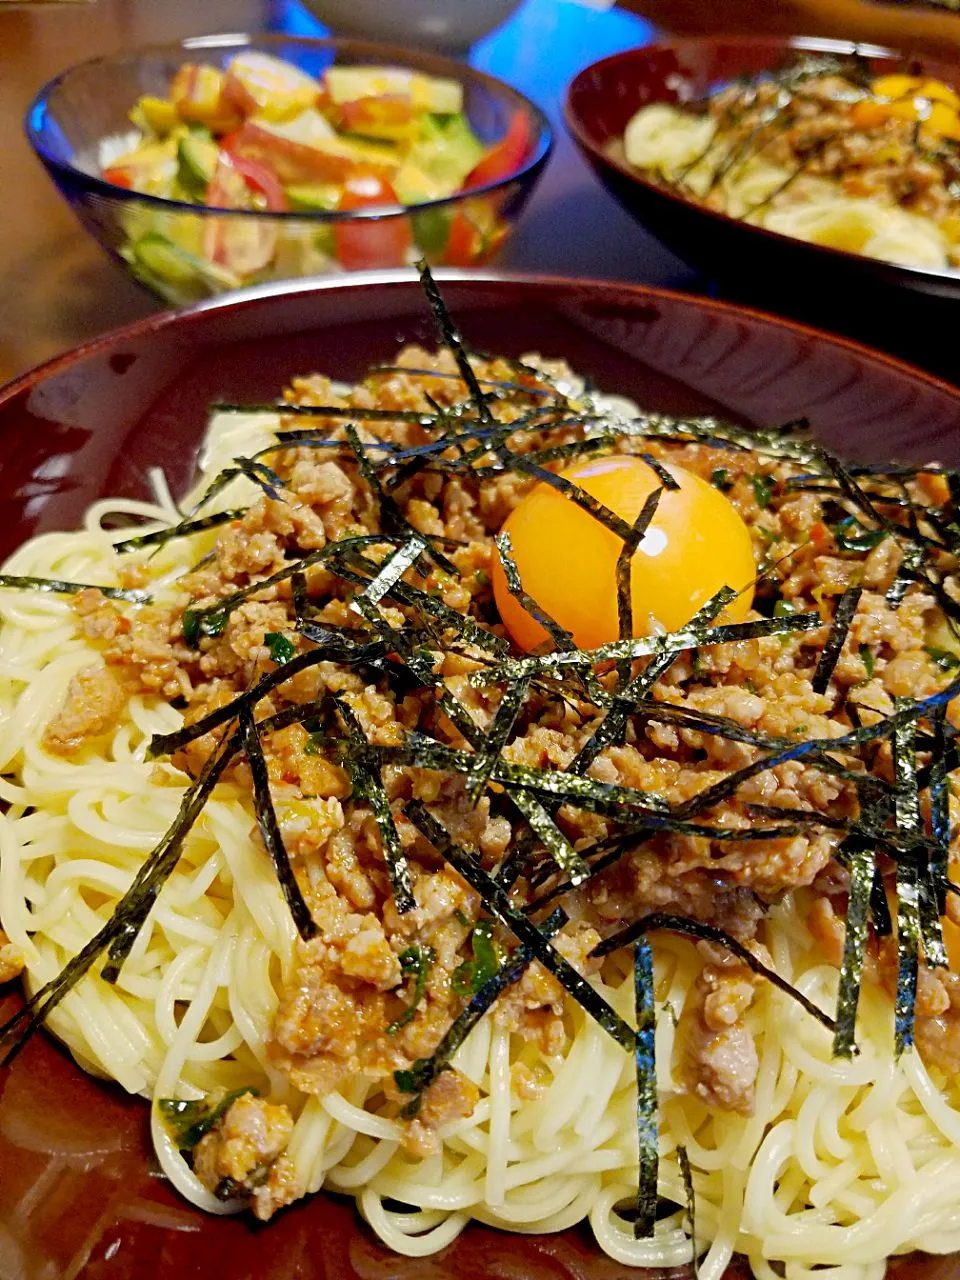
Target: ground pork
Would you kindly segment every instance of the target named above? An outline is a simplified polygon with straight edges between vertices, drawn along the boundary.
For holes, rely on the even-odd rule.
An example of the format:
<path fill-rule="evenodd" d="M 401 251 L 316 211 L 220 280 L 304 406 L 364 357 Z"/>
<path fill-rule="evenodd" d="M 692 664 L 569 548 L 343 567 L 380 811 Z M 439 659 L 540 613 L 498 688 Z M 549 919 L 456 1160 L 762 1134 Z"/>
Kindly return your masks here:
<path fill-rule="evenodd" d="M 742 164 L 755 157 L 799 176 L 771 201 L 775 207 L 794 205 L 820 192 L 826 178 L 848 197 L 873 199 L 888 207 L 896 206 L 938 222 L 948 239 L 951 261 L 957 254 L 955 221 L 960 210 L 956 195 L 958 163 L 937 133 L 930 133 L 908 112 L 879 110 L 869 102 L 856 102 L 863 90 L 851 80 L 834 74 L 810 75 L 799 80 L 788 94 L 780 84 L 768 80 L 746 88 L 734 85 L 711 98 L 708 108 L 723 136 L 724 158 L 730 153 Z M 724 182 L 713 182 L 704 200 L 711 208 L 726 210 L 729 197 Z"/>
<path fill-rule="evenodd" d="M 751 1034 L 742 1018 L 754 998 L 756 978 L 750 968 L 722 950 L 707 944 L 699 944 L 698 948 L 707 961 L 689 994 L 679 1018 L 676 1035 L 677 1075 L 682 1087 L 695 1095 L 707 1105 L 748 1115 L 753 1112 L 755 1080 L 759 1066 L 757 1050 Z"/>
<path fill-rule="evenodd" d="M 298 1198 L 304 1192 L 297 1186 L 292 1163 L 284 1154 L 293 1129 L 293 1119 L 287 1107 L 275 1105 L 251 1094 L 245 1094 L 233 1101 L 214 1126 L 198 1143 L 193 1153 L 193 1169 L 200 1181 L 211 1191 L 226 1198 L 246 1193 L 250 1195 L 255 1216 L 267 1221 L 276 1210 Z"/>
<path fill-rule="evenodd" d="M 504 688 L 475 688 L 469 680 L 492 656 L 438 639 L 448 609 L 504 640 L 490 587 L 494 533 L 534 482 L 523 475 L 493 470 L 481 482 L 436 465 L 376 495 L 348 449 L 329 454 L 293 444 L 270 458 L 284 486 L 281 499 L 262 497 L 221 532 L 211 557 L 177 583 L 172 603 L 145 605 L 129 616 L 95 593 L 80 593 L 74 608 L 105 664 L 80 673 L 47 732 L 48 747 L 70 752 L 114 724 L 130 691 L 176 698 L 193 725 L 266 677 L 275 685 L 257 707 L 258 720 L 294 711 L 305 721 L 263 733 L 263 749 L 279 828 L 318 934 L 296 944 L 294 967 L 282 989 L 268 1048 L 272 1064 L 299 1090 L 321 1096 L 361 1075 L 379 1088 L 398 1117 L 409 1102 L 394 1077 L 433 1053 L 474 990 L 482 938 L 499 966 L 516 954 L 517 942 L 404 812 L 412 800 L 425 805 L 459 847 L 494 875 L 523 847 L 530 857 L 512 884 L 512 902 L 539 919 L 560 902 L 567 918 L 553 945 L 581 975 L 596 975 L 595 944 L 647 912 L 665 912 L 709 923 L 756 948 L 770 904 L 795 891 L 811 903 L 811 928 L 836 950 L 832 903 L 844 894 L 843 870 L 834 859 L 846 822 L 859 814 L 852 778 L 807 757 L 782 760 L 696 813 L 699 830 L 636 830 L 613 803 L 587 808 L 541 796 L 541 807 L 570 849 L 597 869 L 583 888 L 574 891 L 503 785 L 397 754 L 418 733 L 457 753 L 481 749 L 496 721 Z M 753 535 L 757 561 L 774 556 L 779 569 L 756 586 L 755 619 L 791 609 L 820 615 L 813 631 L 722 644 L 678 655 L 585 772 L 594 784 L 630 788 L 679 810 L 784 743 L 840 737 L 859 720 L 890 712 L 895 697 L 940 688 L 947 679 L 929 651 L 929 630 L 942 616 L 930 592 L 912 582 L 896 610 L 885 599 L 902 558 L 888 537 L 864 554 L 842 547 L 821 494 L 787 489 L 794 465 L 704 444 L 642 439 L 622 447 L 672 461 L 723 487 Z M 750 1112 L 758 1058 L 746 1017 L 756 988 L 752 971 L 720 950 L 700 947 L 701 970 L 677 1026 L 677 1079 L 710 1106 Z M 464 400 L 452 357 L 410 348 L 398 360 L 407 370 L 373 375 L 339 399 L 324 376 L 296 379 L 285 399 L 299 405 L 344 404 L 409 415 L 359 423 L 358 438 L 408 448 L 430 439 L 417 415 Z M 432 601 L 429 624 L 411 641 L 405 625 L 416 614 L 400 593 L 387 593 L 372 616 L 357 592 L 386 562 L 391 546 L 365 543 L 342 573 L 314 564 L 305 573 L 309 634 L 298 627 L 289 579 L 256 591 L 263 578 L 332 540 L 381 533 L 384 514 L 440 537 L 456 573 L 439 557 L 424 556 L 402 579 Z M 593 685 L 567 678 L 558 697 L 535 681 L 527 688 L 502 758 L 510 767 L 567 770 L 590 740 L 619 684 L 616 670 L 598 670 Z M 254 1100 L 236 1104 L 196 1153 L 209 1186 L 227 1177 L 252 1195 L 263 1217 L 296 1192 L 282 1151 L 288 1134 L 283 1116 Z M 496 1004 L 494 1017 L 549 1056 L 563 1054 L 572 1031 L 568 995 L 546 967 L 534 962 Z M 416 1154 L 435 1152 L 445 1126 L 472 1111 L 478 1092 L 463 1076 L 443 1071 L 405 1127 L 405 1144 Z M 955 979 L 923 976 L 917 1036 L 921 1049 L 953 1062 Z M 311 652 L 323 627 L 363 640 L 364 663 L 325 659 L 284 680 L 274 634 L 299 655 Z M 861 604 L 825 691 L 811 684 L 841 594 L 854 581 L 865 585 Z M 212 607 L 239 589 L 248 597 L 196 643 L 184 636 L 184 610 Z M 219 726 L 188 743 L 173 762 L 195 777 L 221 739 Z M 398 912 L 387 866 L 399 846 L 406 860 L 414 906 Z M 796 832 L 749 840 L 759 810 L 796 816 Z M 490 383 L 532 382 L 531 376 L 495 359 L 479 367 Z M 889 749 L 846 762 L 892 780 Z M 541 399 L 493 402 L 506 428 Z M 520 453 L 540 446 L 536 433 L 515 430 L 506 442 Z M 327 439 L 343 439 L 342 419 L 310 419 Z M 250 765 L 238 756 L 229 776 L 250 790 Z M 558 446 L 579 438 L 574 425 L 549 437 Z M 396 656 L 402 649 L 411 677 L 402 681 Z M 811 813 L 828 816 L 834 825 L 803 822 Z M 520 1072 L 517 1091 L 539 1087 Z"/>
<path fill-rule="evenodd" d="M 76 754 L 90 741 L 107 733 L 118 725 L 127 703 L 129 689 L 110 667 L 93 665 L 83 669 L 71 679 L 63 707 L 45 729 L 42 741 L 47 750 L 67 757 Z"/>
<path fill-rule="evenodd" d="M 24 967 L 24 958 L 20 948 L 10 942 L 6 934 L 0 929 L 0 985 L 11 981 L 20 975 Z"/>

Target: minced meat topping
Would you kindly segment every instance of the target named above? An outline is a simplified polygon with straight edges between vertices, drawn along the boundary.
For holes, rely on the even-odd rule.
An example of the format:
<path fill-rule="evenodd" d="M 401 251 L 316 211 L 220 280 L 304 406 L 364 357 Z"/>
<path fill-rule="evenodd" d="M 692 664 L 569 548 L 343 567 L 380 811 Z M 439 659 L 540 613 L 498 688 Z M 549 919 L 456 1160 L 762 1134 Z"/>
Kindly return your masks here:
<path fill-rule="evenodd" d="M 431 1054 L 463 1005 L 482 901 L 404 814 L 409 801 L 420 801 L 491 874 L 530 832 L 527 821 L 496 783 L 473 798 L 463 773 L 405 763 L 385 763 L 381 779 L 409 871 L 414 907 L 398 912 L 376 812 L 344 756 L 328 749 L 322 732 L 299 722 L 263 735 L 263 749 L 282 837 L 318 933 L 298 943 L 296 972 L 281 996 L 269 1049 L 273 1063 L 303 1092 L 325 1094 L 361 1072 L 402 1107 L 394 1073 Z M 758 583 L 753 617 L 818 611 L 821 627 L 682 652 L 649 692 L 660 705 L 727 720 L 770 739 L 832 738 L 893 711 L 897 696 L 918 698 L 944 686 L 943 662 L 930 638 L 943 624 L 942 610 L 924 582 L 910 582 L 897 608 L 886 600 L 904 556 L 892 537 L 852 547 L 848 511 L 836 495 L 786 483 L 804 471 L 800 464 L 707 444 L 623 436 L 616 448 L 669 460 L 724 488 L 751 531 L 757 564 L 778 566 Z M 278 667 L 276 635 L 303 653 L 313 644 L 298 627 L 290 577 L 240 602 L 217 633 L 184 638 L 184 609 L 202 610 L 336 540 L 383 531 L 384 505 L 350 452 L 291 446 L 268 459 L 283 484 L 276 497 L 264 495 L 220 534 L 212 557 L 178 583 L 176 600 L 139 609 L 130 625 L 114 603 L 87 591 L 74 600 L 80 624 L 102 653 L 103 665 L 80 673 L 46 735 L 46 746 L 70 754 L 116 718 L 116 700 L 134 690 L 179 700 L 192 725 Z M 799 889 L 830 962 L 840 964 L 847 879 L 834 857 L 858 797 L 849 779 L 800 758 L 758 773 L 698 820 L 735 831 L 757 825 L 751 805 L 832 816 L 839 829 L 802 825 L 793 834 L 740 840 L 665 831 L 625 841 L 619 858 L 561 898 L 569 918 L 553 945 L 587 977 L 600 967 L 589 955 L 599 940 L 648 911 L 663 911 L 716 925 L 751 948 L 768 905 Z M 418 732 L 459 752 L 471 748 L 440 703 L 445 690 L 485 734 L 491 728 L 503 691 L 470 683 L 483 658 L 467 645 L 440 647 L 423 637 L 432 684 L 330 660 L 308 667 L 274 688 L 256 709 L 258 721 L 296 705 L 340 699 L 374 748 L 395 748 Z M 455 573 L 426 556 L 403 579 L 500 638 L 506 636 L 493 604 L 490 579 L 498 529 L 535 480 L 508 470 L 468 475 L 439 465 L 419 469 L 389 489 L 389 502 L 411 528 L 438 539 Z M 743 1018 L 755 994 L 755 974 L 722 950 L 701 944 L 702 972 L 679 1019 L 677 1079 L 711 1106 L 750 1112 L 758 1055 Z M 757 758 L 758 747 L 686 721 L 630 716 L 621 736 L 597 755 L 586 776 L 682 804 Z M 262 1217 L 290 1197 L 281 1161 L 291 1125 L 285 1110 L 246 1096 L 236 1101 L 195 1152 L 196 1169 L 211 1188 L 226 1178 L 255 1197 Z M 451 356 L 409 347 L 398 359 L 405 370 L 373 374 L 341 397 L 321 375 L 296 379 L 287 403 L 434 413 L 466 399 Z M 603 710 L 569 681 L 562 696 L 534 680 L 501 757 L 514 765 L 563 771 L 591 737 Z M 553 1054 L 566 1044 L 565 991 L 535 962 L 495 1006 L 497 1017 Z M 916 1038 L 926 1059 L 960 1070 L 960 1002 L 954 974 L 923 971 Z M 456 1072 L 442 1073 L 407 1126 L 407 1146 L 418 1155 L 435 1150 L 443 1126 L 473 1110 L 477 1090 Z M 362 634 L 367 624 L 352 606 L 358 583 L 319 562 L 304 572 L 311 621 Z M 555 809 L 556 824 L 576 852 L 609 848 L 626 830 L 618 816 L 563 804 Z M 854 582 L 863 588 L 860 602 L 825 692 L 814 692 L 812 681 L 840 596 Z M 483 379 L 528 387 L 490 409 L 507 425 L 537 402 L 537 377 L 495 359 L 476 363 Z M 563 878 L 535 840 L 511 898 L 521 908 Z M 409 449 L 431 438 L 415 420 L 357 421 L 359 440 Z M 221 739 L 213 730 L 186 744 L 173 761 L 195 777 Z M 946 500 L 941 476 L 921 475 L 907 480 L 913 500 L 929 505 Z M 893 778 L 889 740 L 872 751 L 870 768 L 887 782 Z M 410 611 L 390 592 L 379 603 L 386 621 L 400 627 Z M 518 454 L 544 447 L 537 433 L 516 430 L 505 441 Z M 889 981 L 887 944 L 873 944 L 869 964 L 879 982 Z M 308 421 L 332 440 L 346 441 L 343 418 Z M 549 434 L 550 446 L 583 438 L 575 422 Z M 609 665 L 595 677 L 607 696 L 617 688 L 618 672 Z M 502 957 L 515 944 L 499 925 L 490 943 Z M 380 565 L 394 548 L 373 543 L 364 554 Z M 570 378 L 567 368 L 541 361 L 546 376 Z M 249 782 L 249 765 L 239 756 L 234 773 Z M 943 590 L 956 593 L 947 563 Z"/>

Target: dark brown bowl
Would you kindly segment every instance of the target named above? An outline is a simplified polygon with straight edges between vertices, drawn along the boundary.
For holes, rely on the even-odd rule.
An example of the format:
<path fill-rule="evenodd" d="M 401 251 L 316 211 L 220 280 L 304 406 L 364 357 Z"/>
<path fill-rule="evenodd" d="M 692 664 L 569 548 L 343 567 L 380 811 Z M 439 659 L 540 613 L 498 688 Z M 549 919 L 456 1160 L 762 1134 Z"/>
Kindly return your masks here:
<path fill-rule="evenodd" d="M 811 37 L 714 37 L 674 39 L 618 53 L 587 66 L 568 86 L 563 112 L 568 130 L 603 183 L 631 214 L 683 260 L 714 277 L 770 300 L 772 288 L 789 295 L 797 289 L 807 296 L 825 292 L 827 297 L 867 292 L 873 301 L 894 306 L 903 289 L 955 299 L 960 298 L 960 271 L 903 266 L 809 243 L 734 219 L 657 185 L 627 163 L 620 146 L 627 123 L 639 109 L 654 102 L 677 103 L 695 98 L 739 76 L 752 76 L 781 67 L 798 51 L 862 55 L 876 75 L 905 66 L 904 55 L 875 46 Z M 921 70 L 950 84 L 960 84 L 960 65 L 924 60 Z"/>
<path fill-rule="evenodd" d="M 265 1228 L 244 1219 L 208 1218 L 176 1197 L 151 1160 L 146 1104 L 86 1075 L 42 1033 L 7 1072 L 0 1070 L 0 1280 L 464 1280 L 623 1280 L 639 1274 L 604 1257 L 584 1229 L 545 1237 L 519 1236 L 472 1225 L 448 1250 L 424 1260 L 397 1258 L 377 1243 L 348 1202 L 321 1194 L 286 1211 Z M 177 314 L 165 313 L 104 336 L 20 378 L 0 393 L 0 557 L 37 531 L 75 528 L 88 504 L 106 494 L 146 497 L 145 468 L 162 465 L 176 495 L 188 486 L 211 399 L 273 399 L 292 374 L 320 369 L 349 379 L 409 342 L 435 340 L 428 310 L 412 273 L 389 272 L 254 289 Z M 899 457 L 960 462 L 960 391 L 885 356 L 779 319 L 703 299 L 630 285 L 441 272 L 437 275 L 453 314 L 471 343 L 513 356 L 532 350 L 568 358 L 602 388 L 623 392 L 653 411 L 720 414 L 746 424 L 775 425 L 807 413 L 819 437 L 847 455 L 876 459 Z M 955 1259 L 907 1263 L 914 1280 L 957 1277 Z M 0 1023 L 19 996 L 0 999 Z"/>

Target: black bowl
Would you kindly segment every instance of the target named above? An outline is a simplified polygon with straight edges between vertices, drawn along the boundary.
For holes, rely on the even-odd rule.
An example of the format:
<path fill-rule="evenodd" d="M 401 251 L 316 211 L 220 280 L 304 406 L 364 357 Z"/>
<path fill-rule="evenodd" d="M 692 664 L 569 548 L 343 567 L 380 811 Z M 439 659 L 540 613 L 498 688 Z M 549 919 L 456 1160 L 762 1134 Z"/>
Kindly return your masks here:
<path fill-rule="evenodd" d="M 960 271 L 900 265 L 814 244 L 740 221 L 656 184 L 626 162 L 621 144 L 625 127 L 636 112 L 648 104 L 686 102 L 738 77 L 750 77 L 782 67 L 797 53 L 859 54 L 876 75 L 903 68 L 906 59 L 892 49 L 810 37 L 719 37 L 679 38 L 615 54 L 586 67 L 569 85 L 564 106 L 566 127 L 599 177 L 623 206 L 677 255 L 706 274 L 781 309 L 770 293 L 858 297 L 887 302 L 904 291 L 952 299 L 960 299 Z M 929 60 L 918 70 L 951 84 L 960 83 L 960 67 Z M 815 315 L 819 322 L 831 324 L 830 314 L 822 310 Z"/>

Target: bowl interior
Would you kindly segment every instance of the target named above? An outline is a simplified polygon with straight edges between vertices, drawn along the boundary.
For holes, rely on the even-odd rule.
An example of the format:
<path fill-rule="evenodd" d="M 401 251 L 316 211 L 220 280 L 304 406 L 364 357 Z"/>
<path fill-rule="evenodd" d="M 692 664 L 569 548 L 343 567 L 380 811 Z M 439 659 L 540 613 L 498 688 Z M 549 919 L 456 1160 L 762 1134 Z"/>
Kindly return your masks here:
<path fill-rule="evenodd" d="M 547 119 L 524 96 L 500 81 L 439 55 L 360 41 L 241 35 L 197 38 L 94 60 L 69 69 L 43 89 L 28 112 L 26 127 L 31 141 L 45 163 L 79 171 L 94 179 L 99 171 L 99 145 L 105 138 L 122 138 L 133 130 L 127 114 L 142 94 L 165 97 L 174 74 L 185 63 L 208 63 L 223 68 L 241 49 L 256 49 L 286 60 L 316 78 L 330 65 L 388 65 L 459 80 L 464 88 L 464 108 L 474 130 L 485 144 L 501 138 L 513 113 L 521 110 L 530 118 L 535 144 L 520 172 L 536 166 L 549 149 L 551 138 Z M 128 196 L 122 188 L 106 187 L 117 199 Z"/>

